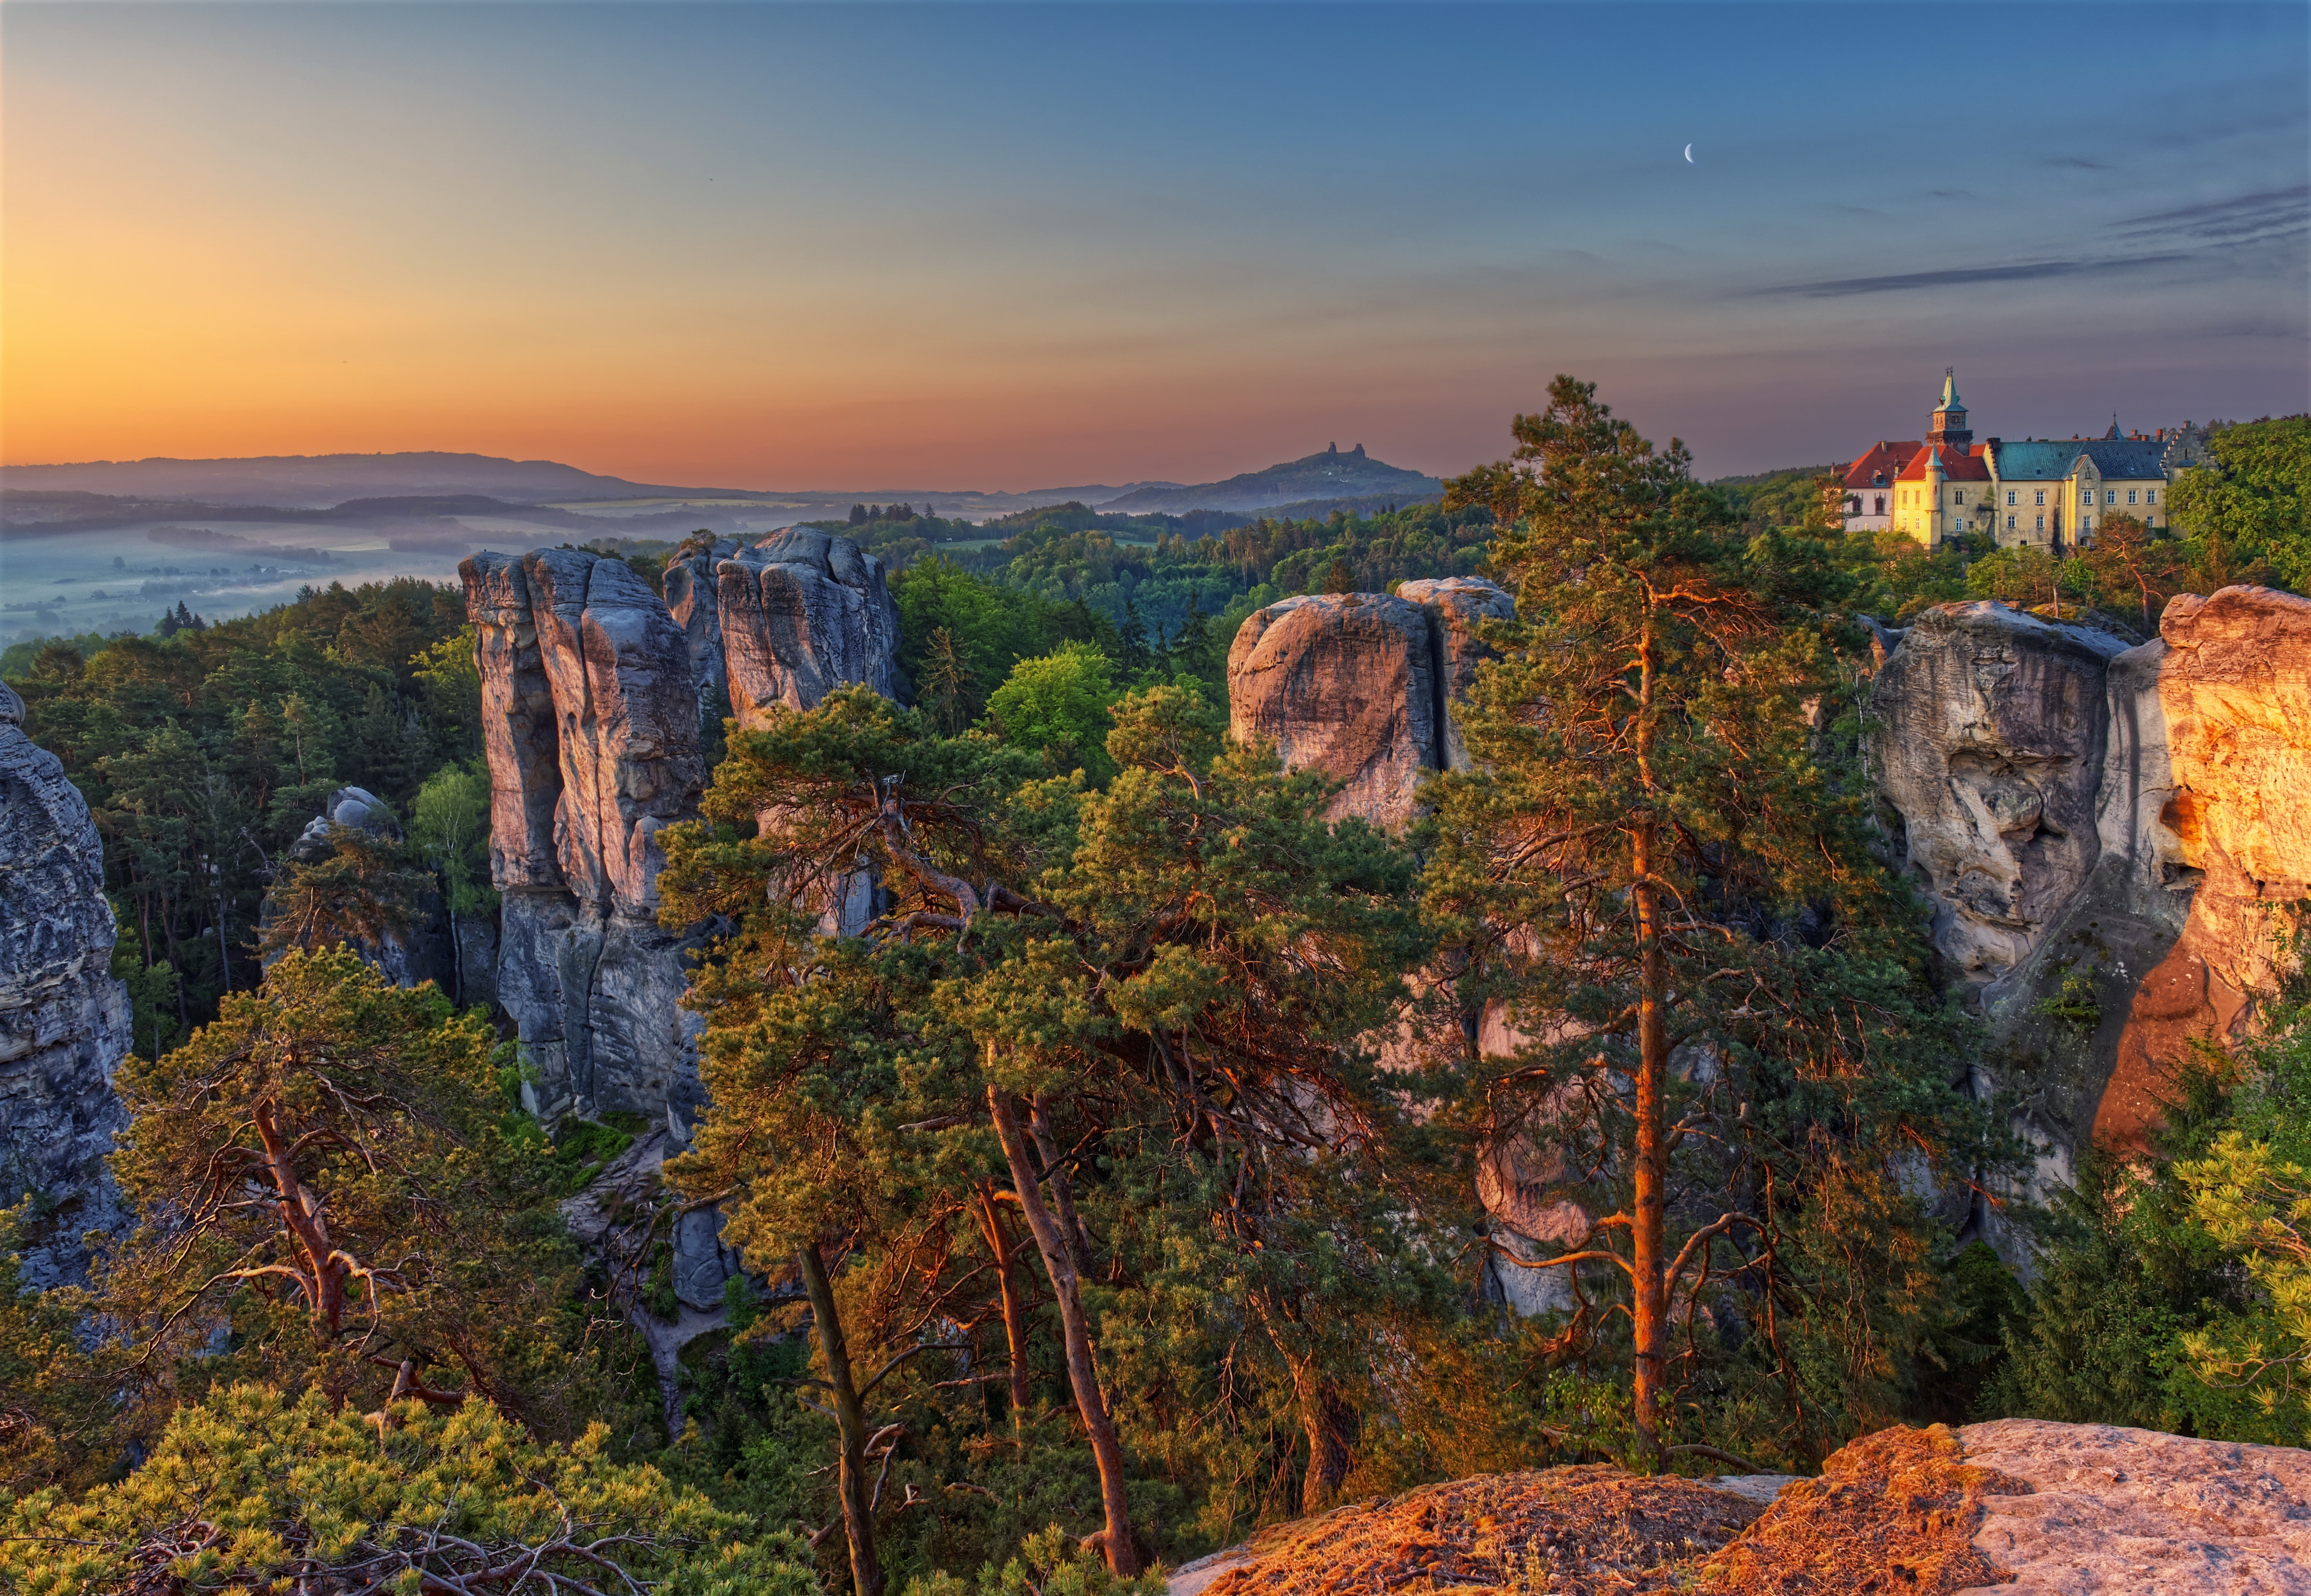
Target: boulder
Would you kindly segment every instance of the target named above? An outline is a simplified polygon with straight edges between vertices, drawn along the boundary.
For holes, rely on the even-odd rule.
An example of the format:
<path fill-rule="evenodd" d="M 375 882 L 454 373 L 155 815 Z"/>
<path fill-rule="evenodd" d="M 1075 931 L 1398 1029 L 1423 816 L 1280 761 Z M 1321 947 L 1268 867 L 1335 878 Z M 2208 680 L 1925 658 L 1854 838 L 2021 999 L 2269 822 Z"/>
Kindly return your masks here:
<path fill-rule="evenodd" d="M 2253 1593 L 2311 1591 L 2311 1452 L 2289 1448 L 2212 1442 L 2119 1426 L 2009 1419 L 1966 1426 L 1958 1432 L 1967 1464 L 2022 1483 L 2028 1488 L 1985 1496 L 1972 1546 L 2010 1579 L 1971 1587 L 1960 1596 L 2245 1596 Z"/>
<path fill-rule="evenodd" d="M 1427 611 L 1413 602 L 1386 595 L 1348 594 L 1294 597 L 1248 617 L 1233 641 L 1228 660 L 1231 734 L 1240 740 L 1269 740 L 1289 768 L 1313 768 L 1345 784 L 1326 811 L 1329 818 L 1356 817 L 1397 831 L 1411 821 L 1419 774 L 1437 764 L 1442 699 Z"/>
<path fill-rule="evenodd" d="M 899 619 L 881 562 L 848 539 L 793 527 L 740 550 L 717 566 L 719 618 L 731 710 L 743 727 L 761 725 L 774 705 L 806 711 L 841 685 L 864 684 L 887 697 L 900 697 Z"/>
<path fill-rule="evenodd" d="M 438 893 L 428 891 L 411 908 L 411 923 L 405 931 L 388 930 L 381 943 L 353 939 L 352 951 L 397 987 L 413 987 L 431 980 L 446 993 L 457 990 L 457 943 L 452 938 L 445 905 Z M 364 789 L 348 786 L 336 789 L 286 852 L 291 862 L 310 865 L 328 856 L 339 830 L 356 830 L 397 845 L 404 841 L 403 830 L 387 804 Z M 275 912 L 275 900 L 269 891 L 258 914 L 260 929 L 272 924 Z M 267 969 L 280 956 L 274 953 L 264 959 Z"/>
<path fill-rule="evenodd" d="M 0 1208 L 33 1197 L 34 1217 L 17 1240 L 28 1285 L 44 1287 L 79 1278 L 85 1270 L 84 1231 L 112 1226 L 120 1216 L 104 1159 L 127 1120 L 110 1083 L 130 1044 L 131 1010 L 125 985 L 109 972 L 117 929 L 103 888 L 102 847 L 86 804 L 55 755 L 33 744 L 22 728 L 23 705 L 13 691 L 0 683 Z"/>

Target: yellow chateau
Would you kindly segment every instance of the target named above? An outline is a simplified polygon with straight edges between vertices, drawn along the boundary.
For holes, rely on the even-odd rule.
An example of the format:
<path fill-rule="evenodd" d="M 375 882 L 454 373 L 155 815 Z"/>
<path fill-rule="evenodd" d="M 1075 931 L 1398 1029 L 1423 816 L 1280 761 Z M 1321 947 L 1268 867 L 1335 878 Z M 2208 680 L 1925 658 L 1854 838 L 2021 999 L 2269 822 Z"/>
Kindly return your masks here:
<path fill-rule="evenodd" d="M 2090 540 L 2100 519 L 2122 513 L 2156 528 L 2167 526 L 2166 492 L 2176 472 L 2196 463 L 2203 454 L 2204 436 L 2193 426 L 2125 435 L 2115 423 L 2099 439 L 1974 441 L 1951 371 L 1923 440 L 1880 441 L 1845 469 L 1842 483 L 1847 530 L 1892 530 L 1912 537 L 1932 551 L 1953 536 L 1990 532 L 2000 546 L 2039 546 L 2056 553 Z"/>

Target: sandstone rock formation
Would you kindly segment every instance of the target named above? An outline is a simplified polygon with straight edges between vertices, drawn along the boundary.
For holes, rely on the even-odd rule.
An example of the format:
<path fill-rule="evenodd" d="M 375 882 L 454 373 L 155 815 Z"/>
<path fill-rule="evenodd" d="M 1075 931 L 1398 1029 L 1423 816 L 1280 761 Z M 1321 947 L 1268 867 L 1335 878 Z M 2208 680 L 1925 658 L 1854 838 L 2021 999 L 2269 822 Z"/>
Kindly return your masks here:
<path fill-rule="evenodd" d="M 1280 1589 L 1318 1596 L 1408 1596 L 1447 1586 L 1467 1596 L 1523 1596 L 1534 1591 L 1722 1592 L 1747 1596 L 1829 1596 L 1829 1592 L 1914 1592 L 1923 1596 L 2255 1596 L 2311 1591 L 2311 1452 L 2205 1441 L 2110 1426 L 2004 1420 L 1957 1429 L 1896 1427 L 1859 1439 L 1826 1460 L 1820 1477 L 1635 1478 L 1609 1465 L 1589 1464 L 1469 1478 L 1341 1506 L 1317 1517 L 1269 1527 L 1248 1542 L 1180 1567 L 1167 1580 L 1168 1596 L 1220 1596 Z"/>
<path fill-rule="evenodd" d="M 699 753 L 697 698 L 687 639 L 657 594 L 621 561 L 572 550 L 538 550 L 522 557 L 481 553 L 462 563 L 469 614 L 476 623 L 493 799 L 492 876 L 503 899 L 497 991 L 523 1042 L 531 1107 L 545 1117 L 626 1110 L 686 1126 L 702 1098 L 695 1064 L 695 1018 L 681 1012 L 684 940 L 656 926 L 657 831 L 695 814 L 705 775 Z"/>
<path fill-rule="evenodd" d="M 571 549 L 475 554 L 460 566 L 478 644 L 492 794 L 492 872 L 503 901 L 495 990 L 522 1042 L 527 1105 L 545 1119 L 627 1111 L 658 1125 L 617 1168 L 615 1184 L 652 1186 L 659 1157 L 680 1149 L 704 1099 L 695 1056 L 700 1018 L 681 1008 L 693 940 L 657 925 L 659 831 L 696 815 L 705 781 L 701 724 L 728 685 L 743 720 L 758 720 L 772 702 L 807 709 L 842 682 L 896 690 L 897 615 L 879 563 L 846 540 L 794 529 L 750 548 L 719 542 L 687 549 L 667 571 L 662 597 L 620 560 Z M 737 1260 L 719 1243 L 719 1215 L 704 1211 L 679 1215 L 669 1236 L 685 1327 L 714 1310 Z M 652 1346 L 667 1381 L 682 1326 Z"/>
<path fill-rule="evenodd" d="M 794 527 L 738 551 L 718 566 L 719 620 L 732 710 L 742 727 L 759 725 L 772 704 L 808 710 L 837 686 L 863 683 L 886 696 L 899 697 L 898 615 L 880 561 L 860 550 L 852 540 Z"/>
<path fill-rule="evenodd" d="M 662 578 L 662 592 L 671 617 L 685 631 L 693 670 L 693 679 L 702 703 L 718 689 L 727 699 L 728 683 L 721 627 L 717 570 L 721 561 L 734 557 L 742 546 L 737 540 L 710 537 L 688 540 L 667 563 Z"/>
<path fill-rule="evenodd" d="M 1485 651 L 1474 631 L 1479 617 L 1511 614 L 1509 595 L 1487 581 L 1460 578 L 1404 584 L 1399 596 L 1359 594 L 1297 597 L 1269 606 L 1247 619 L 1231 645 L 1228 664 L 1232 735 L 1273 741 L 1288 767 L 1313 767 L 1346 784 L 1327 812 L 1334 819 L 1352 815 L 1399 831 L 1414 817 L 1417 785 L 1423 771 L 1466 764 L 1466 755 L 1451 721 L 1447 701 L 1463 693 Z"/>
<path fill-rule="evenodd" d="M 2012 1579 L 1963 1592 L 1965 1596 L 2244 1596 L 2250 1592 L 2311 1591 L 2311 1452 L 2289 1448 L 2211 1442 L 2126 1427 L 2009 1419 L 1959 1429 L 1966 1463 L 2028 1483 L 2029 1491 L 1987 1496 L 1972 1545 Z"/>
<path fill-rule="evenodd" d="M 36 1199 L 33 1225 L 16 1239 L 29 1284 L 45 1287 L 78 1277 L 86 1263 L 81 1234 L 112 1223 L 117 1205 L 103 1160 L 127 1121 L 110 1082 L 129 1045 L 130 1009 L 125 985 L 109 972 L 117 929 L 104 893 L 100 842 L 85 802 L 54 755 L 32 743 L 21 728 L 24 706 L 13 692 L 0 683 L 0 1207 L 12 1207 L 29 1193 Z"/>
<path fill-rule="evenodd" d="M 1920 615 L 1877 676 L 1872 702 L 1883 725 L 1872 739 L 1873 773 L 1903 828 L 1897 845 L 1934 903 L 1933 941 L 1968 981 L 1987 985 L 2022 963 L 2102 853 L 2095 819 L 2106 737 L 2106 667 L 2125 645 L 2106 634 L 2024 615 L 1992 600 L 1932 607 Z"/>
<path fill-rule="evenodd" d="M 1515 610 L 1513 598 L 1497 585 L 1477 577 L 1408 580 L 1399 585 L 1396 597 L 1420 606 L 1430 616 L 1430 633 L 1436 658 L 1435 679 L 1445 701 L 1437 717 L 1442 737 L 1436 761 L 1439 769 L 1465 770 L 1471 767 L 1458 724 L 1445 707 L 1466 697 L 1474 683 L 1477 667 L 1494 652 L 1477 633 L 1483 620 L 1512 618 Z"/>
<path fill-rule="evenodd" d="M 1992 1025 L 1976 1086 L 2019 1088 L 2019 1128 L 2040 1147 L 2037 1191 L 2068 1177 L 2091 1138 L 2130 1145 L 2157 1116 L 2161 1071 L 2183 1059 L 2193 1037 L 2236 1035 L 2254 1024 L 2257 1000 L 2272 991 L 2272 936 L 2311 885 L 2311 600 L 2244 586 L 2172 602 L 2157 641 L 2140 646 L 1984 603 L 1936 606 L 1894 640 L 1873 684 L 1871 752 L 1897 852 L 1928 896 L 1936 945 L 1972 988 Z"/>

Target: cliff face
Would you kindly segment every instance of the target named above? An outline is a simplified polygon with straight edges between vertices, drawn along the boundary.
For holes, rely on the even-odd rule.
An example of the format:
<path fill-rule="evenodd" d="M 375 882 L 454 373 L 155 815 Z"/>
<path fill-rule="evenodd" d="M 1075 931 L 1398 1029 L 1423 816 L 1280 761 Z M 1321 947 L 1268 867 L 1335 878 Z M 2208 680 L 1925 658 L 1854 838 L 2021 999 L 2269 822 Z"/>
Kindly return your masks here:
<path fill-rule="evenodd" d="M 681 1009 L 692 940 L 658 927 L 658 832 L 695 815 L 707 776 L 701 751 L 702 713 L 725 683 L 741 722 L 757 724 L 777 705 L 808 709 L 836 685 L 859 682 L 895 693 L 898 617 L 879 563 L 846 539 L 793 530 L 747 548 L 727 543 L 692 548 L 667 569 L 661 597 L 621 561 L 571 549 L 475 554 L 460 566 L 476 628 L 492 792 L 493 880 L 503 897 L 496 992 L 516 1025 L 532 1076 L 524 1089 L 532 1109 L 545 1118 L 624 1110 L 665 1124 L 667 1141 L 683 1142 L 704 1097 L 696 1061 L 698 1017 Z M 676 1233 L 679 1294 L 699 1310 L 714 1308 L 731 1264 L 711 1214 L 689 1216 Z"/>
<path fill-rule="evenodd" d="M 519 557 L 484 553 L 462 563 L 469 613 L 476 624 L 493 798 L 493 878 L 503 897 L 497 996 L 515 1022 L 534 1077 L 524 1089 L 541 1115 L 625 1110 L 685 1126 L 702 1097 L 696 1075 L 695 1018 L 680 1011 L 685 941 L 656 926 L 657 831 L 695 814 L 705 775 L 698 741 L 698 701 L 688 638 L 658 595 L 621 561 L 571 550 L 538 550 Z"/>
<path fill-rule="evenodd" d="M 1232 735 L 1273 741 L 1287 767 L 1313 767 L 1347 784 L 1326 813 L 1334 819 L 1353 815 L 1400 831 L 1416 814 L 1416 788 L 1423 771 L 1466 765 L 1466 754 L 1449 717 L 1448 700 L 1464 693 L 1485 650 L 1474 630 L 1481 617 L 1513 614 L 1509 595 L 1487 581 L 1464 578 L 1403 584 L 1398 596 L 1366 594 L 1307 596 L 1286 599 L 1248 617 L 1231 645 L 1228 664 Z"/>
<path fill-rule="evenodd" d="M 80 1235 L 113 1220 L 115 1200 L 102 1160 L 127 1122 L 110 1080 L 129 1043 L 130 1011 L 125 985 L 109 974 L 116 926 L 102 888 L 101 844 L 85 803 L 55 756 L 31 742 L 22 730 L 22 705 L 13 691 L 0 684 L 0 1207 L 13 1206 L 29 1192 L 39 1199 L 35 1219 L 18 1241 L 30 1285 L 46 1287 L 79 1276 L 86 1262 Z"/>
<path fill-rule="evenodd" d="M 1991 1028 L 1975 1085 L 2022 1088 L 2017 1125 L 2039 1148 L 2038 1190 L 2067 1178 L 2093 1138 L 2133 1145 L 2156 1118 L 2161 1072 L 2184 1060 L 2194 1037 L 2233 1037 L 2253 1025 L 2257 1000 L 2272 990 L 2274 940 L 2289 904 L 2311 889 L 2311 601 L 2255 587 L 2171 603 L 2156 641 L 2129 650 L 2114 638 L 1980 604 L 1937 606 L 1898 639 L 1874 682 L 1872 758 L 1894 824 L 1896 846 L 1932 906 L 1935 944 L 1973 988 Z"/>
<path fill-rule="evenodd" d="M 2126 789 L 2133 833 L 2125 854 L 2131 888 L 2141 896 L 2164 898 L 2171 916 L 2187 896 L 2188 909 L 2173 946 L 2132 993 L 2093 1127 L 2096 1135 L 2132 1143 L 2156 1115 L 2157 1067 L 2182 1057 L 2193 1035 L 2228 1036 L 2252 1023 L 2256 999 L 2275 988 L 2275 934 L 2289 925 L 2292 906 L 2311 893 L 2311 600 L 2261 588 L 2234 587 L 2203 600 L 2187 595 L 2169 604 L 2158 641 L 2132 652 L 2145 657 L 2138 673 L 2155 683 L 2155 707 L 2137 687 L 2130 705 L 2139 719 L 2153 714 L 2164 731 L 2164 748 Z"/>
<path fill-rule="evenodd" d="M 717 566 L 720 628 L 732 711 L 743 727 L 759 726 L 775 705 L 808 710 L 838 686 L 862 684 L 886 696 L 899 696 L 897 658 L 899 616 L 880 562 L 850 540 L 803 528 L 788 528 L 737 553 Z"/>

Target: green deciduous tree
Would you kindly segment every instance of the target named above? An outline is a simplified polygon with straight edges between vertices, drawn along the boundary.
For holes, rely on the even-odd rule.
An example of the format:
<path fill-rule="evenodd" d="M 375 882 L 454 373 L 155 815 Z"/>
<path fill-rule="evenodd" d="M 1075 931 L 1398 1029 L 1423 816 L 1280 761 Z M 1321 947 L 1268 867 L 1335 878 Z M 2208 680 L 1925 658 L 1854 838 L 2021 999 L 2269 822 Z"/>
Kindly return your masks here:
<path fill-rule="evenodd" d="M 2203 465 L 2179 473 L 2168 492 L 2171 519 L 2190 542 L 2195 566 L 2231 580 L 2253 580 L 2258 568 L 2275 573 L 2279 580 L 2299 593 L 2311 589 L 2311 417 L 2298 415 L 2213 428 Z"/>
<path fill-rule="evenodd" d="M 1068 643 L 1052 654 L 1019 661 L 988 701 L 988 716 L 1007 744 L 1044 754 L 1058 772 L 1081 768 L 1094 783 L 1104 781 L 1115 769 L 1104 748 L 1110 710 L 1120 696 L 1107 657 L 1088 644 Z"/>

